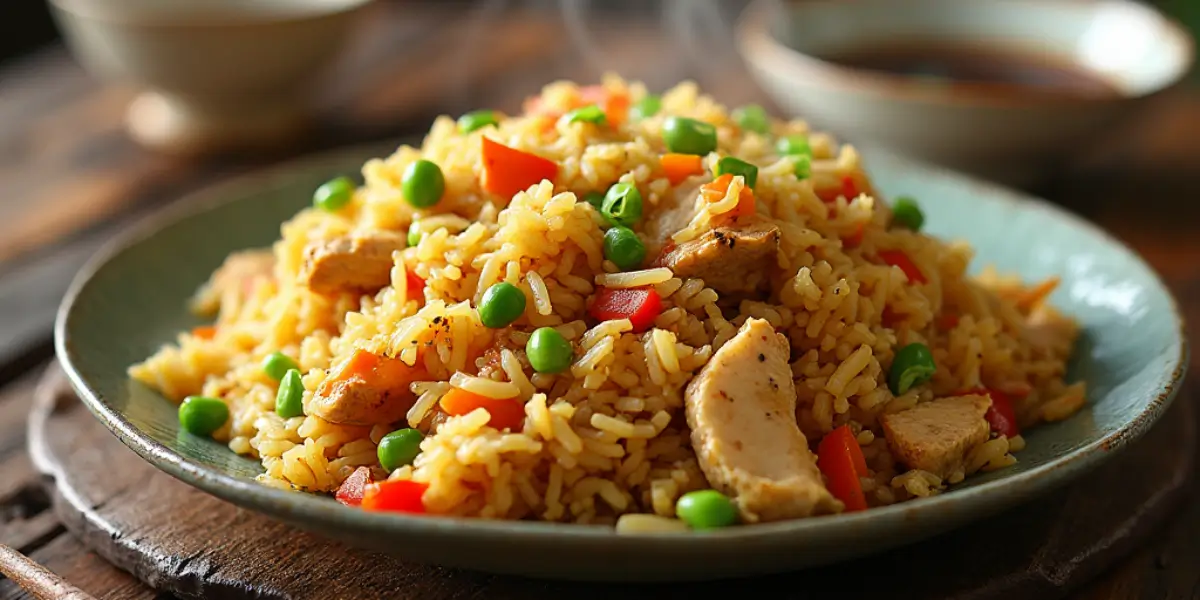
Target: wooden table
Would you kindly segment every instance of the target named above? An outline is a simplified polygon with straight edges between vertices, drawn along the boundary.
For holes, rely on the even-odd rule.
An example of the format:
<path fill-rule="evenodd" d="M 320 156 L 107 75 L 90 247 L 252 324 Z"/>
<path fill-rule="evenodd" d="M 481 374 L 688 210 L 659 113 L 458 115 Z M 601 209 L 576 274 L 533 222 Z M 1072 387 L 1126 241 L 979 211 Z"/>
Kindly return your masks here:
<path fill-rule="evenodd" d="M 50 355 L 49 332 L 55 306 L 71 275 L 98 245 L 137 216 L 218 179 L 294 155 L 353 142 L 384 139 L 419 132 L 437 112 L 455 114 L 481 105 L 513 110 L 527 93 L 555 77 L 594 81 L 600 74 L 594 54 L 577 50 L 556 14 L 456 15 L 451 11 L 396 4 L 380 5 L 343 62 L 323 100 L 326 116 L 309 140 L 274 156 L 236 156 L 184 161 L 151 154 L 128 142 L 120 126 L 130 90 L 97 82 L 81 70 L 61 48 L 50 48 L 0 72 L 0 241 L 0 428 L 0 539 L 77 586 L 101 598 L 166 598 L 86 550 L 56 519 L 25 451 L 25 422 L 36 374 Z M 1167 280 L 1193 324 L 1200 319 L 1200 90 L 1185 89 L 1154 100 L 1144 113 L 1080 155 L 1061 175 L 1034 190 L 1097 222 L 1141 252 Z M 692 60 L 665 47 L 667 41 L 655 26 L 618 21 L 602 15 L 590 23 L 607 68 L 640 77 L 657 89 L 691 77 L 725 103 L 767 102 L 732 60 Z M 1200 584 L 1200 504 L 1191 503 L 1150 543 L 1076 595 L 1080 598 L 1192 597 Z M 25 597 L 11 581 L 2 580 L 0 597 Z M 1194 401 L 1193 385 L 1185 389 L 1179 401 Z M 490 36 L 486 45 L 476 41 L 486 30 Z"/>

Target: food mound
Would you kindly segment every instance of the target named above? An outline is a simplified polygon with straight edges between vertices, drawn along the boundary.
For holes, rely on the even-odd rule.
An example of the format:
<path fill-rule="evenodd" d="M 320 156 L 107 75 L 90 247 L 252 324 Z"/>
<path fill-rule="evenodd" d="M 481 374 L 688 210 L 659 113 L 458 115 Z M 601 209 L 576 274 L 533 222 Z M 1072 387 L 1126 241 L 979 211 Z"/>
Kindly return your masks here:
<path fill-rule="evenodd" d="M 752 104 L 730 111 L 686 82 L 659 96 L 611 75 L 599 86 L 551 83 L 513 116 L 487 110 L 436 120 L 423 143 L 365 163 L 362 187 L 341 176 L 315 190 L 314 205 L 287 221 L 274 248 L 233 253 L 196 296 L 193 309 L 216 317 L 129 370 L 131 375 L 180 404 L 180 426 L 263 462 L 263 484 L 318 493 L 367 510 L 616 525 L 619 531 L 673 531 L 858 511 L 934 494 L 972 474 L 1013 465 L 1024 427 L 1065 418 L 1084 405 L 1084 384 L 1063 382 L 1078 325 L 1046 304 L 1056 279 L 1029 285 L 991 273 L 968 278 L 969 247 L 920 234 L 924 218 L 916 199 L 880 199 L 855 150 L 797 121 L 777 121 Z"/>

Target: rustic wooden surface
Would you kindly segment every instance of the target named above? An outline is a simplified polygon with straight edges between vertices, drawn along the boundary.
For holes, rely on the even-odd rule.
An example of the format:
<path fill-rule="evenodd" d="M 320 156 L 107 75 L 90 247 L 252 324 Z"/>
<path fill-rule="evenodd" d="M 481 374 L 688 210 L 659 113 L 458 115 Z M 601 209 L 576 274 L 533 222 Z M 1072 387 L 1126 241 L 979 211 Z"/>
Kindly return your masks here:
<path fill-rule="evenodd" d="M 858 597 L 922 598 L 1023 599 L 1054 598 L 1076 588 L 1153 534 L 1184 498 L 1195 468 L 1196 410 L 1192 402 L 1178 402 L 1148 436 L 1080 483 L 1031 504 L 933 540 L 866 559 L 802 573 L 715 583 L 655 585 L 608 585 L 541 582 L 404 563 L 380 554 L 356 550 L 289 527 L 207 495 L 156 470 L 123 445 L 76 400 L 57 367 L 51 367 L 38 391 L 30 424 L 30 449 L 36 466 L 48 476 L 55 512 L 66 527 L 107 559 L 155 587 L 186 597 L 301 599 L 391 597 L 430 600 L 470 597 L 539 599 L 696 597 L 703 594 L 771 596 L 771 592 L 802 578 L 813 596 L 834 596 L 857 573 L 873 574 L 854 586 Z"/>
<path fill-rule="evenodd" d="M 49 329 L 55 306 L 70 277 L 96 247 L 129 221 L 216 180 L 298 154 L 353 142 L 385 139 L 421 131 L 433 115 L 488 106 L 512 111 L 526 94 L 555 77 L 594 81 L 605 67 L 644 80 L 654 89 L 691 77 L 727 104 L 767 100 L 729 57 L 728 40 L 708 33 L 701 52 L 672 52 L 671 41 L 651 19 L 617 20 L 601 15 L 587 20 L 594 47 L 572 44 L 572 31 L 557 14 L 523 15 L 457 11 L 397 2 L 379 5 L 326 88 L 324 119 L 305 141 L 271 156 L 223 156 L 201 161 L 182 161 L 149 154 L 127 140 L 121 128 L 122 111 L 131 93 L 122 87 L 101 83 L 84 73 L 60 47 L 0 69 L 0 304 L 0 472 L 0 541 L 23 553 L 76 586 L 100 598 L 173 598 L 156 592 L 91 552 L 61 525 L 24 450 L 24 419 L 33 397 L 33 376 L 49 355 Z M 1200 90 L 1189 88 L 1156 99 L 1140 117 L 1112 132 L 1106 142 L 1083 149 L 1068 170 L 1033 190 L 1097 222 L 1138 250 L 1159 270 L 1178 297 L 1191 324 L 1200 322 L 1200 147 Z M 1080 598 L 1192 598 L 1200 587 L 1200 504 L 1190 502 L 1167 525 L 1152 532 L 1146 544 L 1073 595 Z M 522 596 L 522 590 L 559 589 L 549 584 L 480 581 L 443 573 L 438 592 L 445 597 Z M 1122 484 L 1099 495 L 1096 506 L 1130 501 Z M 0 598 L 28 597 L 10 581 L 0 581 Z M 1062 581 L 1063 571 L 1040 573 L 1046 582 Z M 1188 386 L 1179 401 L 1192 403 L 1197 395 Z M 1162 468 L 1179 448 L 1150 463 Z M 1016 531 L 1027 525 L 1015 517 L 1008 528 Z M 1087 543 L 1068 534 L 1062 541 Z"/>

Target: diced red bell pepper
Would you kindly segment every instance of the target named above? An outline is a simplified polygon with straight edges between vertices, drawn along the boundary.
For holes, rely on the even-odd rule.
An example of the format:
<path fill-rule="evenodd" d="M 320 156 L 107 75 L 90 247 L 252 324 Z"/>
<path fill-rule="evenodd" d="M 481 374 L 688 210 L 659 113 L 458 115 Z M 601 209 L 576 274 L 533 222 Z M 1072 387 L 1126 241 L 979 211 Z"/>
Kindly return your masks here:
<path fill-rule="evenodd" d="M 886 264 L 900 268 L 906 275 L 911 283 L 925 284 L 927 280 L 919 269 L 903 251 L 897 250 L 879 250 L 878 255 Z"/>
<path fill-rule="evenodd" d="M 343 482 L 337 491 L 335 497 L 337 501 L 346 506 L 358 506 L 362 503 L 364 492 L 364 488 L 371 483 L 371 473 L 368 467 L 359 467 L 347 478 Z"/>
<path fill-rule="evenodd" d="M 406 285 L 409 298 L 421 298 L 425 285 L 425 281 L 417 275 L 412 270 L 406 270 Z"/>
<path fill-rule="evenodd" d="M 939 330 L 947 331 L 955 328 L 958 324 L 960 319 L 959 315 L 951 313 L 946 313 L 939 316 L 936 320 L 936 324 Z"/>
<path fill-rule="evenodd" d="M 483 171 L 481 185 L 485 191 L 510 199 L 514 195 L 544 180 L 553 180 L 557 176 L 558 166 L 555 162 L 542 157 L 505 146 L 486 137 L 482 137 L 482 151 Z"/>
<path fill-rule="evenodd" d="M 865 223 L 859 223 L 852 234 L 843 239 L 843 243 L 846 248 L 855 248 L 861 244 L 865 233 Z"/>
<path fill-rule="evenodd" d="M 429 485 L 407 480 L 390 480 L 377 483 L 368 484 L 364 489 L 361 506 L 364 510 L 400 512 L 421 514 L 426 513 L 422 498 Z"/>
<path fill-rule="evenodd" d="M 884 327 L 893 328 L 901 320 L 902 316 L 897 314 L 891 307 L 885 307 L 881 315 L 881 323 Z"/>
<path fill-rule="evenodd" d="M 595 300 L 589 310 L 589 314 L 599 321 L 630 319 L 634 332 L 641 332 L 651 327 L 654 321 L 662 311 L 662 301 L 657 291 L 650 287 L 619 289 L 602 287 L 597 290 Z"/>
<path fill-rule="evenodd" d="M 1020 429 L 1011 400 L 1007 394 L 996 389 L 982 388 L 973 388 L 975 389 L 963 390 L 953 395 L 958 396 L 971 394 L 986 395 L 991 399 L 991 405 L 986 413 L 985 418 L 989 424 L 991 430 L 1010 439 L 1020 434 Z"/>
<path fill-rule="evenodd" d="M 842 194 L 848 202 L 853 200 L 860 195 L 860 191 L 856 182 L 852 176 L 845 176 L 842 180 Z"/>
<path fill-rule="evenodd" d="M 841 179 L 840 185 L 836 190 L 831 188 L 823 188 L 817 192 L 818 197 L 825 203 L 832 203 L 836 201 L 839 196 L 846 198 L 847 202 L 854 200 L 860 193 L 857 185 L 853 177 L 846 176 Z"/>
<path fill-rule="evenodd" d="M 826 478 L 828 488 L 833 495 L 845 505 L 845 512 L 865 511 L 867 504 L 859 477 L 869 475 L 863 453 L 853 433 L 846 424 L 825 435 L 818 447 L 818 467 Z"/>

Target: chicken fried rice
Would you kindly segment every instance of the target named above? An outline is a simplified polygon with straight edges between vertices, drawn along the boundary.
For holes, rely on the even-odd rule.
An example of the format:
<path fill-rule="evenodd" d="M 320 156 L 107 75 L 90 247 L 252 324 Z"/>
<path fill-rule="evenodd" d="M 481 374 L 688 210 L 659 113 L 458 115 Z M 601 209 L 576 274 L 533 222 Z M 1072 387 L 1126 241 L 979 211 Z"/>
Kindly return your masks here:
<path fill-rule="evenodd" d="M 990 272 L 969 277 L 970 247 L 923 235 L 919 199 L 878 197 L 855 149 L 798 121 L 775 120 L 755 105 L 728 110 L 687 82 L 659 95 L 610 75 L 601 85 L 549 84 L 515 116 L 487 110 L 437 119 L 420 147 L 405 146 L 362 167 L 363 186 L 341 177 L 316 190 L 314 204 L 283 224 L 273 248 L 235 252 L 196 295 L 193 308 L 216 321 L 186 332 L 129 372 L 180 405 L 181 426 L 261 461 L 263 484 L 319 494 L 370 510 L 616 525 L 622 532 L 703 528 L 861 510 L 939 493 L 974 473 L 1011 466 L 1024 445 L 1022 429 L 1070 416 L 1085 403 L 1084 384 L 1063 381 L 1078 326 L 1045 302 L 1057 280 L 1026 283 Z"/>

